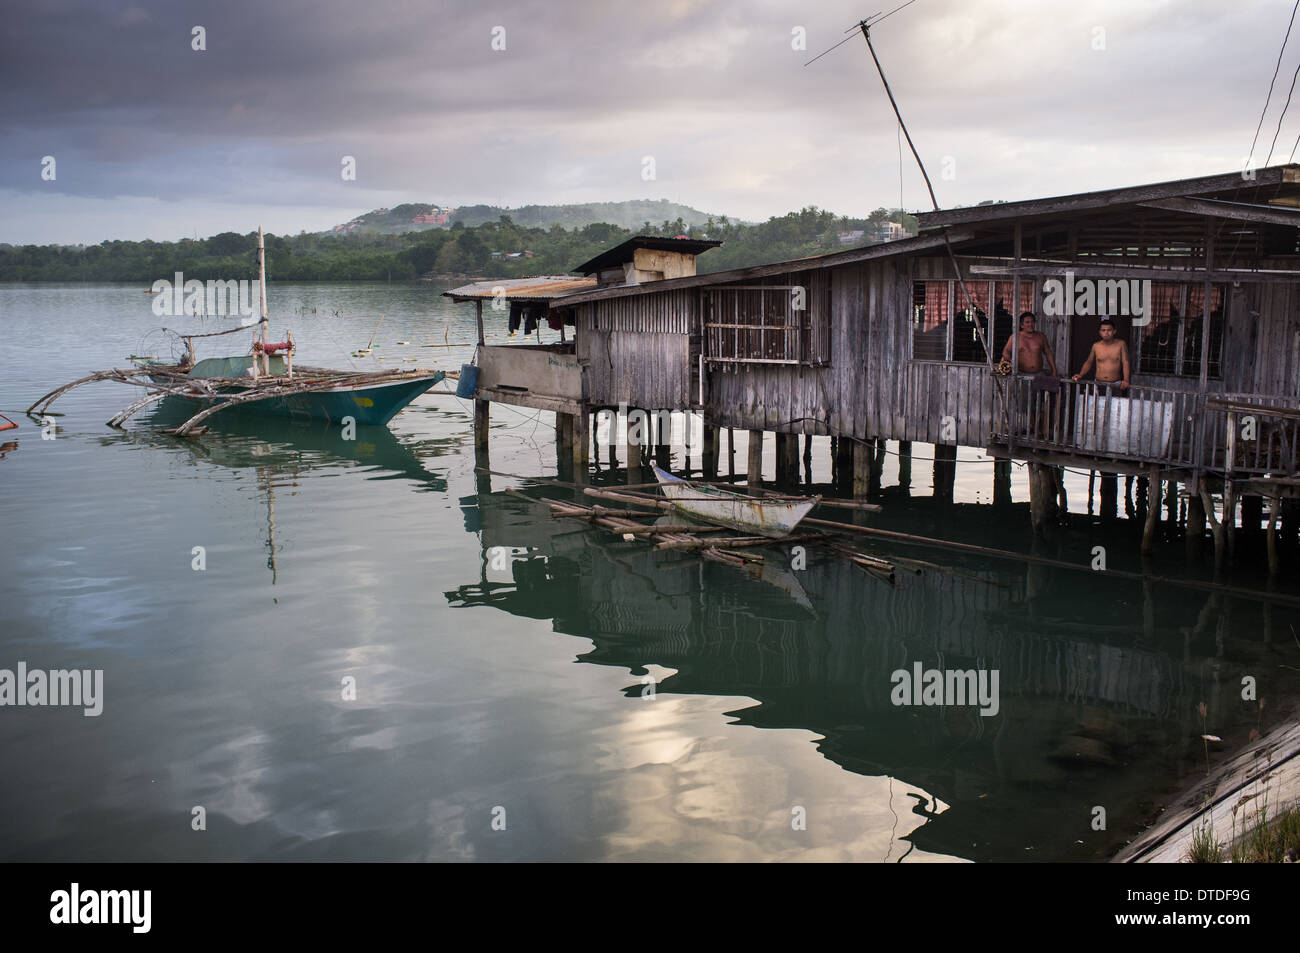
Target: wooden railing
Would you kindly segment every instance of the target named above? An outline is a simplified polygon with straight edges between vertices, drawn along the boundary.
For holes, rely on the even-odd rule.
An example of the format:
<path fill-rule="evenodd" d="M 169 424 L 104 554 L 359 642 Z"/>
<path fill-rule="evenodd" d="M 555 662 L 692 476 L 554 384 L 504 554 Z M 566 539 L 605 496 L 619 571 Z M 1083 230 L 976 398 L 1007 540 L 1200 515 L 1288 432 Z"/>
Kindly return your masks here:
<path fill-rule="evenodd" d="M 1055 391 L 1028 377 L 1019 376 L 1003 388 L 1003 405 L 995 415 L 993 442 L 1014 451 L 1028 449 L 1221 473 L 1289 475 L 1300 472 L 1300 398 L 1252 394 L 1210 394 L 1141 384 L 1123 390 L 1116 385 L 1062 380 Z"/>
<path fill-rule="evenodd" d="M 1123 389 L 1114 384 L 1062 381 L 1055 391 L 1028 377 L 1017 377 L 1005 390 L 1006 412 L 998 417 L 1000 434 L 995 433 L 995 442 L 1007 444 L 1010 449 L 1025 448 L 1150 463 L 1194 467 L 1198 458 L 1205 395 L 1168 388 L 1136 385 Z"/>
<path fill-rule="evenodd" d="M 1300 398 L 1236 394 L 1210 396 L 1205 408 L 1204 449 L 1207 469 L 1242 475 L 1293 475 L 1300 472 Z"/>

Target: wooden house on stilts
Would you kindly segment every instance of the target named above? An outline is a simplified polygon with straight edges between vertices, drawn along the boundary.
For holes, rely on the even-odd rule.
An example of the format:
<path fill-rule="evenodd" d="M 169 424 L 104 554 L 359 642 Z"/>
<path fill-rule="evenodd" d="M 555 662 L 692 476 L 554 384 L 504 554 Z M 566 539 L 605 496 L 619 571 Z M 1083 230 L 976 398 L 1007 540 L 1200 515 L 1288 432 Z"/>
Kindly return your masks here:
<path fill-rule="evenodd" d="M 1166 480 L 1185 484 L 1189 492 L 1189 522 L 1208 520 L 1219 544 L 1239 502 L 1258 528 L 1263 498 L 1271 498 L 1270 537 L 1283 500 L 1300 494 L 1300 166 L 1288 166 L 1043 199 L 922 213 L 920 236 L 816 257 L 701 275 L 690 270 L 648 269 L 639 276 L 625 249 L 605 264 L 623 277 L 553 299 L 573 320 L 573 357 L 580 375 L 576 414 L 626 407 L 702 413 L 707 425 L 705 468 L 717 457 L 717 427 L 750 430 L 750 474 L 766 431 L 776 433 L 778 482 L 797 469 L 797 435 L 830 435 L 838 446 L 838 471 L 865 493 L 879 441 L 935 443 L 938 492 L 958 446 L 979 447 L 997 458 L 1031 463 L 1031 508 L 1037 521 L 1051 516 L 1061 466 L 1147 478 L 1155 501 Z M 1020 371 L 1015 360 L 999 374 L 1004 347 L 1017 354 L 1020 312 L 1034 312 L 1064 381 L 1049 388 Z M 1080 372 L 1104 317 L 1111 319 L 1130 356 L 1128 387 L 1068 376 Z M 1217 515 L 1210 494 L 1224 500 Z"/>

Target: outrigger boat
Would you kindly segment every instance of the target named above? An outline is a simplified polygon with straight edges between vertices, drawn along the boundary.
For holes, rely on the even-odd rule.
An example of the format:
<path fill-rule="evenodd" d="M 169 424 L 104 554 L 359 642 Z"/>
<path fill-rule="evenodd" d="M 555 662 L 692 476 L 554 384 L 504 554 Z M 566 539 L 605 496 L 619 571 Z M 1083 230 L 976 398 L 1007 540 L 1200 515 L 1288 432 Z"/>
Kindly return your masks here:
<path fill-rule="evenodd" d="M 821 496 L 807 497 L 754 497 L 710 485 L 683 480 L 652 464 L 654 474 L 665 497 L 681 512 L 707 522 L 730 527 L 763 536 L 778 538 L 788 535 L 821 500 Z"/>
<path fill-rule="evenodd" d="M 195 360 L 193 339 L 241 332 L 243 327 L 205 334 L 181 335 L 186 353 L 175 363 L 133 356 L 134 370 L 116 369 L 98 372 L 51 391 L 27 409 L 30 416 L 41 418 L 56 399 L 76 386 L 106 379 L 146 387 L 149 392 L 107 421 L 112 426 L 122 426 L 130 416 L 169 396 L 197 403 L 202 408 L 169 433 L 192 435 L 203 421 L 219 411 L 243 408 L 259 414 L 342 423 L 348 418 L 360 425 L 383 425 L 417 397 L 448 376 L 441 370 L 417 369 L 383 372 L 354 372 L 293 365 L 294 344 L 291 332 L 283 342 L 269 342 L 266 298 L 264 237 L 259 227 L 258 254 L 261 317 L 258 332 L 248 354 Z"/>

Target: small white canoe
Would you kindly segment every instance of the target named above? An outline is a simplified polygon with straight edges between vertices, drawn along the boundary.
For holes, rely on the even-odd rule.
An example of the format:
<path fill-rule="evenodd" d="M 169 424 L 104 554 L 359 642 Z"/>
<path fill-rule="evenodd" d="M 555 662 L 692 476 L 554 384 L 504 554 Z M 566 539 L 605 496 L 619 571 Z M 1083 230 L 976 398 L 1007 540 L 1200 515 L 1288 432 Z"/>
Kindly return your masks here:
<path fill-rule="evenodd" d="M 676 508 L 689 516 L 749 533 L 776 538 L 788 535 L 822 498 L 818 496 L 797 500 L 767 499 L 707 485 L 685 481 L 653 465 L 651 466 L 665 496 Z"/>

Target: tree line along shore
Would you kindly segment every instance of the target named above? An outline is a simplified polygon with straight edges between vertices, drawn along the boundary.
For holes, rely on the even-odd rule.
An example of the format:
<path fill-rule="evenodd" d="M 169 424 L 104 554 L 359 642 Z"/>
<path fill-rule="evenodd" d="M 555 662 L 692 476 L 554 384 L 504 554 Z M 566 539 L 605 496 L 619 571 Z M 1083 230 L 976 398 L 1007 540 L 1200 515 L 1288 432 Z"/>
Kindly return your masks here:
<path fill-rule="evenodd" d="M 893 219 L 915 234 L 916 220 L 896 210 L 879 209 L 864 219 L 850 219 L 811 206 L 758 224 L 736 223 L 723 216 L 692 228 L 679 219 L 630 230 L 606 223 L 568 229 L 556 223 L 548 228 L 520 227 L 506 215 L 490 223 L 398 234 L 362 231 L 341 235 L 302 232 L 294 236 L 266 235 L 268 279 L 287 281 L 409 280 L 428 275 L 489 275 L 503 278 L 562 273 L 636 234 L 667 236 L 685 234 L 724 242 L 708 259 L 707 270 L 720 270 L 825 253 L 871 243 L 881 224 Z M 88 246 L 0 244 L 0 281 L 149 282 L 179 272 L 198 280 L 239 278 L 256 265 L 256 231 L 243 234 L 225 232 L 206 239 L 173 241 L 108 241 Z"/>

